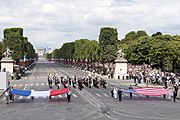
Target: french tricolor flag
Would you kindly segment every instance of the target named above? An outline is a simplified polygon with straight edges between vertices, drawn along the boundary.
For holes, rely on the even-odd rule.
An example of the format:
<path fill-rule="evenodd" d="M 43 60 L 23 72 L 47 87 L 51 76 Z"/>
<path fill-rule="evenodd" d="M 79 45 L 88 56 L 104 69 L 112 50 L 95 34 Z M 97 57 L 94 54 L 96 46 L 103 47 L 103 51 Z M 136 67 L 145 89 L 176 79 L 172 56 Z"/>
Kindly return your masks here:
<path fill-rule="evenodd" d="M 22 96 L 28 96 L 37 97 L 52 96 L 57 96 L 61 94 L 64 94 L 69 92 L 69 89 L 67 88 L 62 88 L 64 89 L 56 90 L 42 91 L 27 90 L 21 90 L 13 89 L 10 91 L 12 95 L 13 94 L 14 94 Z"/>

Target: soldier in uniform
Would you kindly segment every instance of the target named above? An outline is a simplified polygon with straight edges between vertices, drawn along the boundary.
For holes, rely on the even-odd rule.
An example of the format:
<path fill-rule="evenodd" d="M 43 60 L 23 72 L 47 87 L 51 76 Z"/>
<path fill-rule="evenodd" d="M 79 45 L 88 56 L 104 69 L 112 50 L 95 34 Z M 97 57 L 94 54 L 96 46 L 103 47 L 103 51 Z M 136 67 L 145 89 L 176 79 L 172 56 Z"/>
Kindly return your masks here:
<path fill-rule="evenodd" d="M 129 87 L 129 90 L 132 90 L 133 89 L 131 84 Z M 132 92 L 130 92 L 130 97 L 132 97 Z"/>
<path fill-rule="evenodd" d="M 122 101 L 122 91 L 120 87 L 118 90 L 119 101 Z"/>
<path fill-rule="evenodd" d="M 70 102 L 70 99 L 72 94 L 69 88 L 69 93 L 68 91 L 67 96 L 68 102 Z"/>

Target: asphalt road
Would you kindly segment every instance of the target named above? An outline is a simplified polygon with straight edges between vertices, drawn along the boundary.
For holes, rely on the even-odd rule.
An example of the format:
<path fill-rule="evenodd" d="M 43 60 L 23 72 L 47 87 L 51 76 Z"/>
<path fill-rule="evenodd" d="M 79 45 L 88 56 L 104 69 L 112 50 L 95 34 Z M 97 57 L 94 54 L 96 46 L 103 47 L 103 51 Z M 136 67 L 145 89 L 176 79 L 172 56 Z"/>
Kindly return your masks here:
<path fill-rule="evenodd" d="M 127 88 L 129 86 L 121 85 L 119 81 L 108 81 L 108 85 L 107 89 L 101 88 L 98 89 L 93 87 L 91 89 L 86 87 L 81 91 L 78 90 L 71 87 L 70 88 L 72 92 L 71 102 L 68 103 L 65 95 L 56 96 L 51 99 L 47 97 L 42 97 L 36 98 L 32 100 L 28 97 L 16 96 L 14 101 L 7 106 L 4 95 L 0 99 L 0 120 L 50 120 L 48 119 L 55 120 L 115 120 L 175 120 L 180 120 L 180 113 L 179 115 L 180 108 L 180 102 L 178 101 L 174 103 L 172 100 L 165 99 L 162 97 L 152 97 L 146 98 L 146 97 L 134 94 L 132 99 L 130 98 L 128 93 L 123 93 L 123 99 L 121 102 L 116 99 L 112 98 L 110 95 L 111 84 L 115 85 L 122 88 Z M 44 57 L 40 57 L 36 65 L 29 69 L 23 77 L 19 80 L 15 80 L 11 81 L 11 85 L 18 89 L 31 90 L 29 89 L 40 90 L 49 90 L 47 83 L 47 76 L 50 72 L 52 74 L 57 73 L 59 77 L 62 75 L 73 77 L 74 75 L 79 76 L 85 76 L 89 74 L 84 71 L 77 70 L 69 67 L 64 66 L 58 63 L 48 62 Z M 52 89 L 57 89 L 54 85 Z"/>

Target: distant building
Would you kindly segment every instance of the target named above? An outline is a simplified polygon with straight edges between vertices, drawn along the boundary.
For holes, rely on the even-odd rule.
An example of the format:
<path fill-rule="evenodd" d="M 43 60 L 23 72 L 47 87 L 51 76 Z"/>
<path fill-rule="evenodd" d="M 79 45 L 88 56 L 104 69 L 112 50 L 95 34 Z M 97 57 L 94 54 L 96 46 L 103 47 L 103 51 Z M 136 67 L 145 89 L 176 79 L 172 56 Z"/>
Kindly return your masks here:
<path fill-rule="evenodd" d="M 54 49 L 49 49 L 47 53 L 51 54 L 52 53 Z"/>
<path fill-rule="evenodd" d="M 36 48 L 35 50 L 38 55 L 39 56 L 43 56 L 46 52 L 46 48 Z"/>

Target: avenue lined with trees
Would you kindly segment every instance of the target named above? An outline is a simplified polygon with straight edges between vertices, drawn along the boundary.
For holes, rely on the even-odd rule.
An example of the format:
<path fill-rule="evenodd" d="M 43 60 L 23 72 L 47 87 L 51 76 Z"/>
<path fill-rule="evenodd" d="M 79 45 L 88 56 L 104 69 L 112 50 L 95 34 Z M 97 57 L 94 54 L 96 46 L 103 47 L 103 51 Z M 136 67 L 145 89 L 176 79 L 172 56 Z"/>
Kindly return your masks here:
<path fill-rule="evenodd" d="M 64 43 L 62 47 L 58 49 L 55 49 L 51 54 L 47 54 L 47 58 L 50 59 L 62 59 L 67 62 L 67 61 L 74 62 L 80 62 L 84 61 L 84 63 L 90 62 L 107 63 L 113 63 L 117 56 L 117 52 L 119 48 L 123 49 L 124 55 L 124 56 L 128 61 L 130 63 L 136 65 L 141 65 L 146 64 L 151 66 L 151 67 L 163 70 L 167 70 L 172 71 L 180 69 L 180 36 L 178 35 L 173 36 L 171 35 L 164 35 L 160 32 L 155 33 L 150 36 L 144 31 L 132 31 L 126 34 L 124 39 L 120 40 L 118 40 L 118 33 L 116 28 L 106 27 L 100 29 L 99 39 L 98 42 L 94 40 L 83 39 L 75 40 L 75 42 L 68 43 Z"/>

